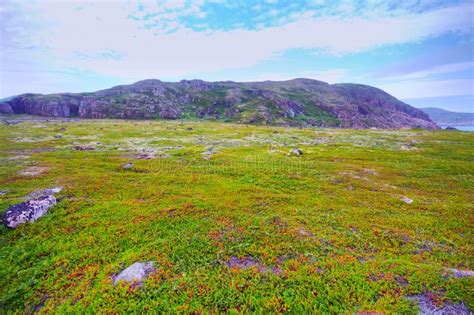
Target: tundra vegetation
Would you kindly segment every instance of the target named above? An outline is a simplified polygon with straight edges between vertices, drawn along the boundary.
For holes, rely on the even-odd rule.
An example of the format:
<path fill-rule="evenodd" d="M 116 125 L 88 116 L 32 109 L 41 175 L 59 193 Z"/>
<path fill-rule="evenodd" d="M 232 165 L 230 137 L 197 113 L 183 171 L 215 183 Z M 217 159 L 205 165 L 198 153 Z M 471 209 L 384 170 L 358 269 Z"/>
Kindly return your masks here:
<path fill-rule="evenodd" d="M 418 303 L 429 303 L 439 308 L 448 306 L 474 310 L 473 256 L 474 140 L 472 133 L 438 130 L 354 130 L 258 126 L 191 120 L 159 121 L 33 119 L 11 116 L 0 127 L 0 206 L 2 210 L 38 194 L 38 190 L 54 190 L 57 203 L 35 222 L 22 224 L 14 229 L 0 227 L 0 307 L 3 313 L 55 312 L 59 313 L 192 312 L 264 313 L 271 312 L 310 312 L 331 313 L 376 311 L 418 313 Z M 119 281 L 118 273 L 138 262 L 147 263 L 144 281 Z"/>

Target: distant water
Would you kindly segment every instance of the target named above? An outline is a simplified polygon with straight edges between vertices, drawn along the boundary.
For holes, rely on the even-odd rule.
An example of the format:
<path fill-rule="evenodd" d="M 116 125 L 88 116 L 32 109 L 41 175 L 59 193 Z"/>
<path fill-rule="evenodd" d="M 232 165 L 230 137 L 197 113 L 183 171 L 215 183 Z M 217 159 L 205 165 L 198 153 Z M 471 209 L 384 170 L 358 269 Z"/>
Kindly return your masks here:
<path fill-rule="evenodd" d="M 463 131 L 474 132 L 474 125 L 468 125 L 460 126 L 450 125 L 453 127 L 459 130 Z M 448 126 L 439 126 L 442 127 L 444 129 Z"/>

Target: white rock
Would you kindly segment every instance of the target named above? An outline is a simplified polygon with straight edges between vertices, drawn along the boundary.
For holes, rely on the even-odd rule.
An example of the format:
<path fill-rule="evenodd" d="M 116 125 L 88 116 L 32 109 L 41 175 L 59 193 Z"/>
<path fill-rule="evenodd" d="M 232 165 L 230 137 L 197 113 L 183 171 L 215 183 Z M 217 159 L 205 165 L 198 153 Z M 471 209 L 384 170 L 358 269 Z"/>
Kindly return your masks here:
<path fill-rule="evenodd" d="M 297 148 L 292 148 L 294 149 L 291 149 L 288 155 L 292 155 L 299 156 L 303 154 L 303 152 L 301 150 Z"/>
<path fill-rule="evenodd" d="M 133 164 L 131 163 L 127 163 L 123 165 L 122 168 L 125 169 L 129 169 L 133 168 Z"/>
<path fill-rule="evenodd" d="M 56 204 L 56 198 L 51 195 L 47 196 L 44 196 L 14 205 L 8 208 L 5 212 L 2 217 L 2 221 L 5 226 L 9 228 L 15 228 L 19 225 L 28 222 L 33 222 L 39 218 L 46 214 L 49 208 Z"/>
<path fill-rule="evenodd" d="M 449 268 L 448 271 L 451 272 L 453 277 L 457 278 L 474 277 L 474 270 L 462 270 L 453 268 Z"/>
<path fill-rule="evenodd" d="M 408 204 L 412 204 L 413 202 L 413 200 L 409 198 L 404 196 L 404 197 L 401 198 L 401 200 Z"/>
<path fill-rule="evenodd" d="M 154 270 L 152 261 L 147 262 L 137 262 L 125 269 L 116 276 L 114 278 L 114 286 L 120 281 L 125 281 L 130 283 L 134 282 L 138 282 L 139 284 L 149 276 Z"/>

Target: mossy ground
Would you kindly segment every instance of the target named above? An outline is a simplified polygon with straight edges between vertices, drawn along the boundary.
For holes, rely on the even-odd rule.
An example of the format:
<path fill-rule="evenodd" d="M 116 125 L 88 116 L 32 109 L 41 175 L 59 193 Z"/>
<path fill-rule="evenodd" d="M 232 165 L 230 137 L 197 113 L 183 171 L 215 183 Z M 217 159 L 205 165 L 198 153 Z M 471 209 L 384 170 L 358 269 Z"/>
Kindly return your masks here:
<path fill-rule="evenodd" d="M 0 126 L 0 190 L 9 190 L 0 200 L 2 211 L 36 189 L 64 186 L 59 203 L 34 224 L 26 224 L 14 230 L 0 229 L 0 312 L 32 312 L 36 308 L 43 312 L 115 313 L 148 311 L 157 312 L 291 312 L 350 313 L 360 311 L 375 311 L 416 313 L 416 306 L 406 296 L 432 291 L 443 301 L 463 301 L 474 310 L 473 280 L 448 277 L 445 268 L 474 269 L 473 242 L 474 134 L 460 132 L 300 129 L 228 124 L 214 122 L 89 120 L 70 122 L 51 120 Z M 156 272 L 140 287 L 123 284 L 115 287 L 110 277 L 135 261 L 156 261 Z M 279 269 L 275 272 L 249 268 L 229 268 L 230 257 L 250 257 L 262 266 Z M 18 172 L 30 166 L 48 167 L 47 171 L 36 176 L 23 176 Z M 136 153 L 144 149 L 163 157 L 147 160 L 134 159 Z M 74 145 L 91 145 L 97 149 L 92 151 L 75 151 Z M 300 157 L 286 155 L 293 146 L 304 152 Z M 201 154 L 211 146 L 216 152 L 206 161 Z M 129 161 L 135 165 L 131 170 L 124 170 L 121 166 Z M 413 199 L 412 205 L 399 200 L 404 196 Z"/>

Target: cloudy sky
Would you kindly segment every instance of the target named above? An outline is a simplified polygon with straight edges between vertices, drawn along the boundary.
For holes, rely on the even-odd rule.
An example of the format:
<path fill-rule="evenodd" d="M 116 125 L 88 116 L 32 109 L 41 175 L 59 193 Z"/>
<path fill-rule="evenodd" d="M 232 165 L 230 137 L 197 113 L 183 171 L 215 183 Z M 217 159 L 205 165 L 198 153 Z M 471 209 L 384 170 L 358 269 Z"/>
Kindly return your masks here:
<path fill-rule="evenodd" d="M 188 79 L 251 81 L 258 80 L 284 80 L 299 77 L 313 78 L 331 83 L 350 82 L 374 85 L 415 106 L 435 106 L 458 111 L 474 111 L 474 6 L 472 1 L 426 0 L 356 0 L 352 1 L 322 0 L 247 0 L 234 1 L 212 0 L 61 1 L 2 0 L 0 4 L 1 45 L 0 82 L 0 98 L 27 92 L 46 93 L 92 91 L 149 78 L 157 78 L 164 81 L 176 81 Z"/>

